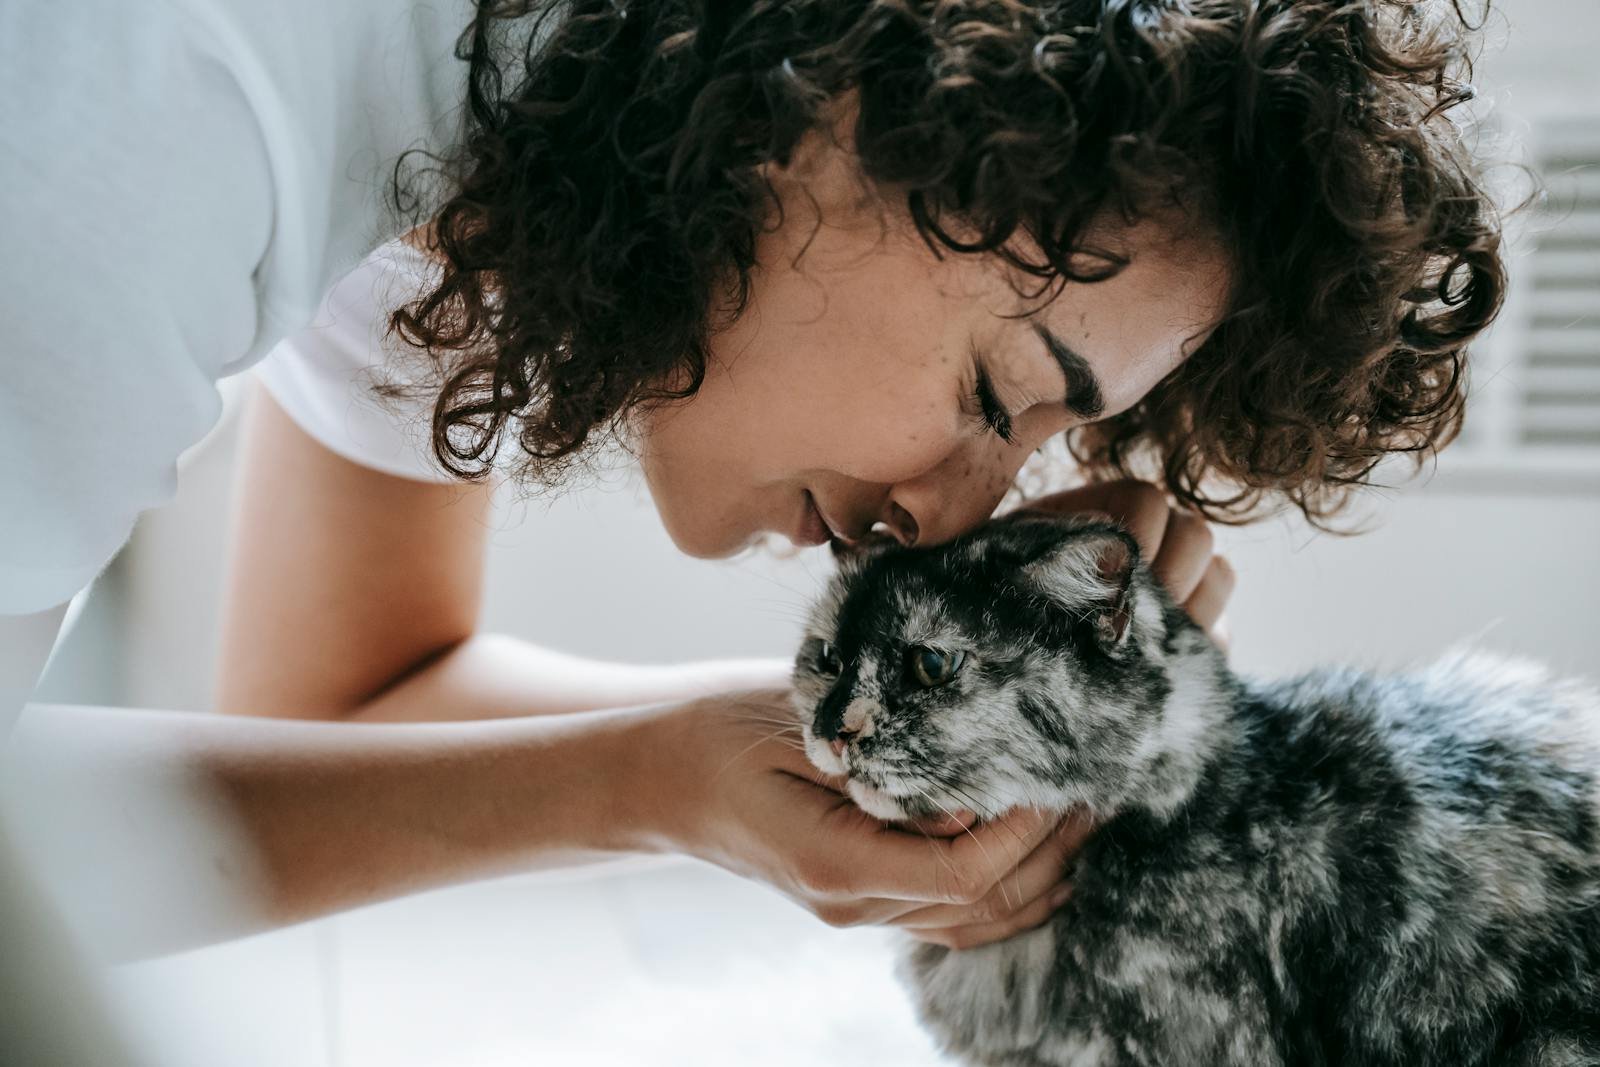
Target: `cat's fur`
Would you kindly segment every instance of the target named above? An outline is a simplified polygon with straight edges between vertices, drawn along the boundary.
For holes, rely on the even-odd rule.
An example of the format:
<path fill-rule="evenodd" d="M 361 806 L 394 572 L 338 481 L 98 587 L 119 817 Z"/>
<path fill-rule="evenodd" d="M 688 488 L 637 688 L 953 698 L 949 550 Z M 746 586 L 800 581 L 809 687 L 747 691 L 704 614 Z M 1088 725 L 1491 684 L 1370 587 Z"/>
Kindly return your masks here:
<path fill-rule="evenodd" d="M 1600 1063 L 1600 700 L 1581 685 L 1553 682 L 1528 664 L 1463 655 L 1397 678 L 1333 669 L 1265 687 L 1244 682 L 1137 559 L 1136 545 L 1118 529 L 1021 515 L 931 550 L 884 549 L 847 562 L 814 612 L 795 669 L 796 699 L 811 760 L 827 772 L 848 773 L 856 802 L 884 819 L 966 808 L 986 818 L 1022 803 L 1059 811 L 1086 804 L 1102 823 L 1076 861 L 1073 897 L 1042 928 L 965 952 L 914 942 L 901 966 L 925 1023 L 959 1062 L 997 1067 L 1334 1067 L 1575 1067 Z M 908 648 L 964 651 L 968 658 L 948 684 L 923 688 L 906 671 Z M 846 728 L 844 757 L 829 746 Z"/>

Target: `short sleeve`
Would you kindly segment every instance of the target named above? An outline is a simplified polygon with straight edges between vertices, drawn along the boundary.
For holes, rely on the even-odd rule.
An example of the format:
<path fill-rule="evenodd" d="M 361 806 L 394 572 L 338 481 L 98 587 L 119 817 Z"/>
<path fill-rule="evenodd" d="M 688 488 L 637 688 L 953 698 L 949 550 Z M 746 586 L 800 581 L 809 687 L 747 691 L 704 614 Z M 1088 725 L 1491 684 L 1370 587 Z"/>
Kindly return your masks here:
<path fill-rule="evenodd" d="M 431 454 L 430 422 L 439 383 L 427 388 L 434 375 L 428 355 L 388 333 L 390 313 L 422 290 L 436 270 L 424 255 L 403 242 L 393 241 L 377 249 L 331 288 L 310 324 L 278 344 L 253 370 L 273 398 L 302 429 L 328 449 L 357 464 L 403 478 L 442 483 L 457 481 Z M 373 387 L 381 383 L 403 386 L 404 397 L 377 396 Z"/>

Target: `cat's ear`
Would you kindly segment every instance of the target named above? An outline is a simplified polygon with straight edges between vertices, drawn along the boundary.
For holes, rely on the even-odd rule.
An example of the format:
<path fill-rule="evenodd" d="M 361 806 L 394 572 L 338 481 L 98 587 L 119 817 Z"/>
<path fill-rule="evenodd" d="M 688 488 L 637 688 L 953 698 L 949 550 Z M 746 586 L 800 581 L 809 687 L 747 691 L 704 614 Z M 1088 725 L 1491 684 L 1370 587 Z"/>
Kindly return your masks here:
<path fill-rule="evenodd" d="M 1067 533 L 1052 548 L 1021 568 L 1024 581 L 1073 616 L 1090 624 L 1098 645 L 1108 650 L 1118 648 L 1126 641 L 1132 617 L 1133 570 L 1138 560 L 1138 544 L 1131 535 L 1114 527 L 1102 526 Z"/>

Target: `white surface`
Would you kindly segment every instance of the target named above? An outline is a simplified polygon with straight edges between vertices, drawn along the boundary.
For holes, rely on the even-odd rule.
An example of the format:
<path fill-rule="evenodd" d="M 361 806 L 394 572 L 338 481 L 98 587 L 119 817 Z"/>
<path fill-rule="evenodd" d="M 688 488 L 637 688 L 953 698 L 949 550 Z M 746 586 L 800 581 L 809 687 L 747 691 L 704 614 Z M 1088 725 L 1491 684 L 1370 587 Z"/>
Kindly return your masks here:
<path fill-rule="evenodd" d="M 325 1013 L 327 987 L 319 970 L 317 929 L 308 926 L 109 970 L 107 981 L 123 1030 L 150 1054 L 151 1067 L 341 1067 L 329 1054 Z"/>
<path fill-rule="evenodd" d="M 939 1061 L 892 973 L 891 933 L 828 928 L 774 893 L 697 863 L 675 861 L 574 879 L 521 877 L 418 896 L 298 929 L 117 969 L 113 986 L 146 1037 L 164 1039 L 162 1067 L 394 1067 L 411 1064 L 462 1067 L 519 1067 L 535 1063 L 635 1067 L 813 1067 L 818 1064 L 922 1067 Z"/>

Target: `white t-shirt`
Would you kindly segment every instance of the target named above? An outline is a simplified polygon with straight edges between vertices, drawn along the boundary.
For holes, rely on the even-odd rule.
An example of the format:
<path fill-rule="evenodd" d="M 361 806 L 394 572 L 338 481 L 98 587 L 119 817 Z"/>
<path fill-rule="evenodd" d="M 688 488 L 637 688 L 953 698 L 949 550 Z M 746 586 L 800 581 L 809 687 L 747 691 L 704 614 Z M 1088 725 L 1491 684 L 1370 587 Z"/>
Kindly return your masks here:
<path fill-rule="evenodd" d="M 455 480 L 432 456 L 429 426 L 434 396 L 442 386 L 424 352 L 387 333 L 389 313 L 415 295 L 428 280 L 437 278 L 438 270 L 421 252 L 396 240 L 379 248 L 331 289 L 309 324 L 277 345 L 253 371 L 274 398 L 302 429 L 330 450 L 361 465 L 413 480 L 444 482 Z M 380 381 L 420 387 L 401 399 L 378 399 L 371 390 Z"/>
<path fill-rule="evenodd" d="M 455 40 L 471 18 L 471 0 L 151 0 L 7 1 L 0 5 L 0 496 L 0 614 L 28 614 L 65 601 L 94 577 L 125 541 L 139 512 L 168 502 L 176 487 L 176 458 L 214 425 L 222 409 L 215 382 L 259 362 L 281 340 L 311 321 L 329 288 L 404 224 L 389 214 L 385 192 L 394 162 L 407 148 L 443 148 L 460 136 L 467 67 L 453 56 Z M 267 378 L 298 419 L 327 427 L 337 413 L 315 391 L 339 372 L 319 359 L 353 354 L 353 335 L 316 332 L 300 337 Z M 400 468 L 427 478 L 444 475 L 401 459 Z M 359 431 L 345 452 L 364 449 Z"/>

